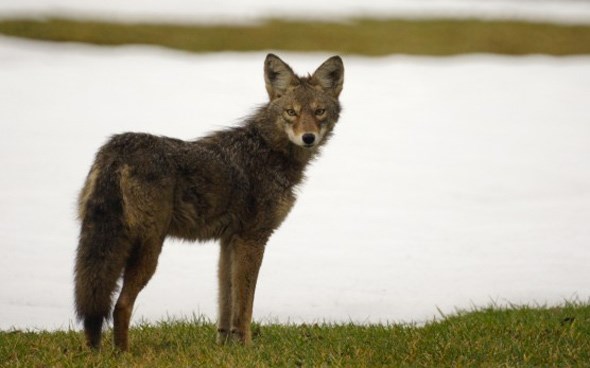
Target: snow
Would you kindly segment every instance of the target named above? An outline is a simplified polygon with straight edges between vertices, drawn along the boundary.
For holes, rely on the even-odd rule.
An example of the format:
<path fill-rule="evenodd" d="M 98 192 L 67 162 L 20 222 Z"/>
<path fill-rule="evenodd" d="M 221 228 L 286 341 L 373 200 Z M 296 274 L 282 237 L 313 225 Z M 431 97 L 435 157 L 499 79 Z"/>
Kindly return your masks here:
<path fill-rule="evenodd" d="M 344 57 L 346 73 L 342 102 L 345 109 L 332 141 L 310 169 L 295 209 L 269 242 L 261 271 L 255 304 L 255 320 L 275 322 L 311 322 L 316 321 L 397 322 L 424 321 L 455 310 L 496 303 L 554 304 L 573 299 L 590 300 L 590 108 L 590 57 L 509 57 L 474 55 L 445 58 L 395 56 L 378 58 Z M 75 214 L 76 197 L 98 147 L 114 132 L 141 131 L 189 139 L 237 122 L 266 99 L 262 76 L 263 53 L 226 53 L 197 55 L 146 47 L 101 48 L 90 46 L 46 43 L 0 38 L 0 328 L 78 328 L 73 315 L 72 272 L 78 229 Z M 218 245 L 167 242 L 156 275 L 138 298 L 133 321 L 203 314 L 214 321 L 216 314 L 216 269 Z M 330 55 L 282 53 L 282 57 L 302 74 L 311 71 Z"/>
<path fill-rule="evenodd" d="M 101 0 L 3 0 L 0 4 L 0 16 L 67 16 L 83 18 L 101 18 L 109 20 L 160 21 L 174 21 L 207 23 L 250 22 L 269 17 L 321 19 L 338 19 L 363 16 L 368 17 L 393 17 L 428 18 L 434 17 L 453 18 L 515 19 L 567 23 L 590 23 L 590 5 L 589 1 L 571 0 L 422 0 L 376 0 L 359 2 L 355 0 L 328 1 L 302 0 L 287 2 L 252 0 L 233 1 L 227 0 L 145 0 L 141 1 Z"/>

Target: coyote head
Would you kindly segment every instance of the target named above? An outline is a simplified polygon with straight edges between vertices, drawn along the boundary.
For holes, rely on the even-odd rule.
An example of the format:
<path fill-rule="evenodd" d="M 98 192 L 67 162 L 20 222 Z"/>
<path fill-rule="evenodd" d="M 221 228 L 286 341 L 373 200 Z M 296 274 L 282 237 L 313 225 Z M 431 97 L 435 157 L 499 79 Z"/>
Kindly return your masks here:
<path fill-rule="evenodd" d="M 344 67 L 342 60 L 339 56 L 334 56 L 325 61 L 313 74 L 306 77 L 298 77 L 289 66 L 274 54 L 268 54 L 265 61 L 264 72 L 266 87 L 270 100 L 268 107 L 279 129 L 283 131 L 291 142 L 298 146 L 308 148 L 316 147 L 329 136 L 338 118 L 341 109 L 338 98 L 343 86 Z"/>

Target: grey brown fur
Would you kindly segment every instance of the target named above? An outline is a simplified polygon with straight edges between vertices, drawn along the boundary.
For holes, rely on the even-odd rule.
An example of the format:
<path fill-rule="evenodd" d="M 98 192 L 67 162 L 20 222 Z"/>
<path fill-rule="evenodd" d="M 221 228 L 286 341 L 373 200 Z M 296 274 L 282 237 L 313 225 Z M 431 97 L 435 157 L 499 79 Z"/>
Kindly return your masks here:
<path fill-rule="evenodd" d="M 269 54 L 265 60 L 264 73 L 269 102 L 240 126 L 220 131 L 192 142 L 140 133 L 127 133 L 114 136 L 99 150 L 79 197 L 79 214 L 81 228 L 75 268 L 75 304 L 77 315 L 83 322 L 88 345 L 94 348 L 100 347 L 103 322 L 109 318 L 118 281 L 122 277 L 122 287 L 113 311 L 115 345 L 122 350 L 128 350 L 128 331 L 131 314 L 136 297 L 154 274 L 164 239 L 169 236 L 189 240 L 220 239 L 218 340 L 221 344 L 233 339 L 245 344 L 251 344 L 250 326 L 254 294 L 258 273 L 267 240 L 286 217 L 295 201 L 294 188 L 302 181 L 305 168 L 329 137 L 340 113 L 339 95 L 342 89 L 344 68 L 341 59 L 336 56 L 327 60 L 311 76 L 297 77 L 290 67 L 275 55 Z"/>

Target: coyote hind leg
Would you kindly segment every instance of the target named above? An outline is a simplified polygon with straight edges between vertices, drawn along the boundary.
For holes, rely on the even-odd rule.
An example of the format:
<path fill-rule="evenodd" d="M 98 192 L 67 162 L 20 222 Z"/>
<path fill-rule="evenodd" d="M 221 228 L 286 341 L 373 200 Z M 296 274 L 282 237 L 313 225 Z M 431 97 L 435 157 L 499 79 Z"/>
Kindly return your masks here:
<path fill-rule="evenodd" d="M 155 241 L 145 241 L 141 244 L 137 244 L 128 261 L 124 272 L 123 285 L 113 313 L 114 327 L 114 342 L 116 347 L 122 351 L 127 351 L 129 346 L 128 339 L 128 333 L 131 315 L 135 301 L 139 293 L 147 284 L 155 272 L 157 265 L 159 255 L 162 247 L 163 239 Z"/>

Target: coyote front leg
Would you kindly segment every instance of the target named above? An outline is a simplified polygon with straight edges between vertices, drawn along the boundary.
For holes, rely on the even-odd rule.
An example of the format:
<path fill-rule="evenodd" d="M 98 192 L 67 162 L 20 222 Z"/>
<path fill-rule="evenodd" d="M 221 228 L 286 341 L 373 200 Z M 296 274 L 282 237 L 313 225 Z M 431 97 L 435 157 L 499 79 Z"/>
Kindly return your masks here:
<path fill-rule="evenodd" d="M 253 240 L 247 240 L 237 237 L 235 237 L 232 243 L 231 252 L 231 339 L 246 345 L 252 344 L 251 324 L 254 296 L 259 270 L 263 257 L 266 239 L 262 242 Z"/>
<path fill-rule="evenodd" d="M 231 310 L 232 306 L 231 279 L 231 262 L 232 244 L 230 240 L 222 239 L 221 241 L 218 274 L 219 295 L 218 296 L 218 327 L 217 344 L 223 344 L 227 343 L 231 334 Z"/>
<path fill-rule="evenodd" d="M 218 303 L 218 329 L 217 342 L 222 345 L 233 339 L 246 345 L 251 344 L 251 334 L 250 327 L 255 289 L 259 270 L 263 257 L 265 242 L 247 241 L 237 237 L 229 239 L 222 239 L 221 244 L 218 273 L 219 288 Z"/>

